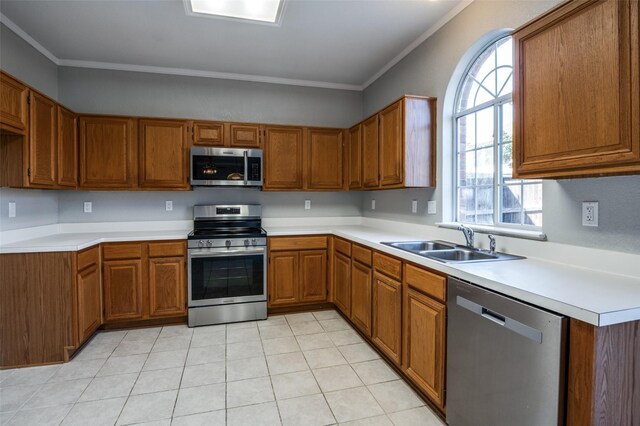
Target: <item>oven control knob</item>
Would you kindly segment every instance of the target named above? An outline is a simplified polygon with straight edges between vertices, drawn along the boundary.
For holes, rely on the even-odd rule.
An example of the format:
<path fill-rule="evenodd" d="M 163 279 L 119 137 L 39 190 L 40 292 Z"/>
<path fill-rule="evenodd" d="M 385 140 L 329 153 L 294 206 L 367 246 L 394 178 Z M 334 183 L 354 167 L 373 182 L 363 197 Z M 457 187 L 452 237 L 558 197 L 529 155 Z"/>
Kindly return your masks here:
<path fill-rule="evenodd" d="M 206 241 L 207 248 L 208 247 L 212 247 L 212 245 L 213 245 L 211 241 Z"/>
<path fill-rule="evenodd" d="M 255 246 L 257 245 L 257 239 L 252 239 L 251 242 L 252 245 Z"/>
<path fill-rule="evenodd" d="M 203 240 L 199 240 L 198 242 L 198 246 L 200 247 L 204 247 L 205 243 Z"/>
<path fill-rule="evenodd" d="M 231 241 L 230 240 L 226 240 L 225 243 L 225 245 L 228 249 L 231 245 Z"/>
<path fill-rule="evenodd" d="M 250 243 L 248 239 L 247 239 L 245 240 L 244 241 L 244 246 L 247 247 L 248 247 Z"/>

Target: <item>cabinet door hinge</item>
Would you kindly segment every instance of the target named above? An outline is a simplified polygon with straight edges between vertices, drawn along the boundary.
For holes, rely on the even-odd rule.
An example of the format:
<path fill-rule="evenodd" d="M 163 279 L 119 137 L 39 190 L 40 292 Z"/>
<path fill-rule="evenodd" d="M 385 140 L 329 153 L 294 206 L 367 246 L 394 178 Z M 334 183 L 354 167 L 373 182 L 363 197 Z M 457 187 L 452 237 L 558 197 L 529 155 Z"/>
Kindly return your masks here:
<path fill-rule="evenodd" d="M 31 168 L 29 168 L 28 167 L 27 172 L 28 177 L 31 177 Z"/>
<path fill-rule="evenodd" d="M 30 93 L 27 97 L 27 104 L 30 104 L 31 102 L 31 97 Z"/>

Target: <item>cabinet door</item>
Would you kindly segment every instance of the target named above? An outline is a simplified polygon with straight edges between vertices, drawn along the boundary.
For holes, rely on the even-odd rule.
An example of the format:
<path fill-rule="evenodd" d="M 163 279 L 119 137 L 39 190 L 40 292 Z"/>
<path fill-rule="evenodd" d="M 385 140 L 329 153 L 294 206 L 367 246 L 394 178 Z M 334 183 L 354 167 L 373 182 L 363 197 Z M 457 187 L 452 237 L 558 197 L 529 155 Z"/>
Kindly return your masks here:
<path fill-rule="evenodd" d="M 334 255 L 334 302 L 336 305 L 345 315 L 350 316 L 351 302 L 351 259 L 341 253 L 335 252 Z"/>
<path fill-rule="evenodd" d="M 183 121 L 163 120 L 144 120 L 139 121 L 139 175 L 139 186 L 147 188 L 188 188 L 188 140 L 187 123 Z"/>
<path fill-rule="evenodd" d="M 294 303 L 298 301 L 298 294 L 297 289 L 299 277 L 299 257 L 297 251 L 284 251 L 282 252 L 273 252 L 269 254 L 269 280 L 268 284 L 269 302 L 269 306 L 274 306 Z"/>
<path fill-rule="evenodd" d="M 150 258 L 148 262 L 149 270 L 149 313 L 151 317 L 173 316 L 186 315 L 186 280 L 185 257 L 168 257 L 166 258 Z"/>
<path fill-rule="evenodd" d="M 77 183 L 78 143 L 77 134 L 77 118 L 76 114 L 58 105 L 57 108 L 57 127 L 58 149 L 58 185 L 62 186 L 75 187 Z"/>
<path fill-rule="evenodd" d="M 343 131 L 340 129 L 308 129 L 307 134 L 305 148 L 307 182 L 306 189 L 319 190 L 339 190 L 343 188 Z"/>
<path fill-rule="evenodd" d="M 220 122 L 193 122 L 193 145 L 199 145 L 215 147 L 220 147 L 224 146 L 224 124 Z"/>
<path fill-rule="evenodd" d="M 102 307 L 102 298 L 100 282 L 100 269 L 98 263 L 94 264 L 77 273 L 77 296 L 78 318 L 78 337 L 80 344 L 90 337 L 97 328 L 101 325 Z"/>
<path fill-rule="evenodd" d="M 403 131 L 403 100 L 400 100 L 379 113 L 380 126 L 379 143 L 379 158 L 380 186 L 397 186 L 403 183 L 404 166 Z"/>
<path fill-rule="evenodd" d="M 29 91 L 27 87 L 4 73 L 0 71 L 0 128 L 16 133 L 25 134 L 27 129 L 28 105 L 28 95 Z"/>
<path fill-rule="evenodd" d="M 299 289 L 299 302 L 317 302 L 326 301 L 327 297 L 327 254 L 326 250 L 306 250 L 299 253 L 300 270 Z"/>
<path fill-rule="evenodd" d="M 142 287 L 143 283 L 142 262 L 139 258 L 126 260 L 103 261 L 103 285 L 104 297 L 105 321 L 128 320 L 143 319 Z"/>
<path fill-rule="evenodd" d="M 349 189 L 362 189 L 362 174 L 363 170 L 362 159 L 362 125 L 359 124 L 349 130 L 349 142 L 348 151 L 349 155 L 348 176 L 348 183 Z"/>
<path fill-rule="evenodd" d="M 137 182 L 136 164 L 137 165 L 135 122 L 132 118 L 98 117 L 90 116 L 82 116 L 80 120 L 80 142 L 79 146 L 80 162 L 79 183 L 81 187 L 101 189 L 129 189 L 135 187 Z"/>
<path fill-rule="evenodd" d="M 400 365 L 401 362 L 402 320 L 401 312 L 402 308 L 402 290 L 401 283 L 385 276 L 379 273 L 374 273 L 373 315 L 372 340 L 382 351 L 396 363 Z"/>
<path fill-rule="evenodd" d="M 583 176 L 603 173 L 640 171 L 640 122 L 638 115 L 640 84 L 638 2 L 626 0 L 568 2 L 514 33 L 514 146 L 514 175 L 521 177 Z"/>
<path fill-rule="evenodd" d="M 372 296 L 372 268 L 352 260 L 351 271 L 351 299 L 352 303 L 351 308 L 351 319 L 367 336 L 371 336 L 371 318 Z"/>
<path fill-rule="evenodd" d="M 293 127 L 267 127 L 265 131 L 265 166 L 264 189 L 280 189 L 287 190 L 302 189 L 303 182 L 302 175 L 302 144 L 303 140 L 302 135 L 302 129 Z"/>
<path fill-rule="evenodd" d="M 33 91 L 31 93 L 29 135 L 29 185 L 53 187 L 57 182 L 57 117 L 57 107 L 55 102 Z"/>
<path fill-rule="evenodd" d="M 230 126 L 230 137 L 229 146 L 235 148 L 260 148 L 259 125 L 241 124 L 232 124 Z"/>
<path fill-rule="evenodd" d="M 374 188 L 379 186 L 379 163 L 378 134 L 378 115 L 375 115 L 362 123 L 363 141 L 362 155 L 363 167 L 363 186 L 366 188 Z"/>

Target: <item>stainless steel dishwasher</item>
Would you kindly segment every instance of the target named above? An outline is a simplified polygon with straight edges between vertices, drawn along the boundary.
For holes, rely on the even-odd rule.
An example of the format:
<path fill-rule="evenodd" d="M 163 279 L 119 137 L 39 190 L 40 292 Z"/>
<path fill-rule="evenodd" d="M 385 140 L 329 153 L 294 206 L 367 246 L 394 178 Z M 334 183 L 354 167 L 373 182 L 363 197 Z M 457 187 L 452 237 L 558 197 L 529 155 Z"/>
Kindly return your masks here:
<path fill-rule="evenodd" d="M 453 278 L 449 278 L 448 286 L 447 375 L 447 423 L 451 426 L 535 426 L 558 425 L 564 422 L 566 318 L 561 316 Z"/>

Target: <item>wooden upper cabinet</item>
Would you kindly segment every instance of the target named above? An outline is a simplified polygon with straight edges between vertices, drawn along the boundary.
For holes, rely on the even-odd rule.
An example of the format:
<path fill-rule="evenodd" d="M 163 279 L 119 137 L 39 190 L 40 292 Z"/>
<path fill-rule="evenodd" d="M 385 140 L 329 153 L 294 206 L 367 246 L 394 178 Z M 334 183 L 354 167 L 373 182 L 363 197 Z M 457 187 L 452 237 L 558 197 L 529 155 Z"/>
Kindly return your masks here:
<path fill-rule="evenodd" d="M 215 147 L 220 147 L 224 146 L 225 137 L 224 127 L 224 123 L 220 122 L 215 122 L 195 121 L 193 124 L 193 145 L 201 145 Z"/>
<path fill-rule="evenodd" d="M 363 184 L 362 179 L 363 170 L 362 153 L 362 125 L 359 124 L 349 129 L 348 150 L 348 189 L 361 189 Z"/>
<path fill-rule="evenodd" d="M 305 156 L 306 182 L 305 189 L 318 190 L 340 190 L 344 187 L 343 174 L 343 131 L 340 129 L 326 129 L 310 128 L 306 130 L 305 147 Z"/>
<path fill-rule="evenodd" d="M 44 96 L 32 90 L 31 95 L 30 110 L 29 133 L 29 168 L 28 172 L 29 182 L 29 186 L 48 187 L 54 187 L 57 183 L 57 156 L 58 152 L 57 139 L 57 106 L 55 102 Z"/>
<path fill-rule="evenodd" d="M 301 190 L 303 186 L 303 154 L 303 129 L 298 127 L 268 126 L 265 129 L 265 143 L 264 152 L 265 160 L 264 189 L 291 190 Z"/>
<path fill-rule="evenodd" d="M 260 148 L 261 145 L 260 140 L 260 126 L 257 124 L 251 124 L 229 123 L 229 146 L 233 148 Z"/>
<path fill-rule="evenodd" d="M 131 189 L 137 187 L 137 178 L 136 121 L 132 118 L 122 117 L 80 116 L 80 133 L 79 146 L 80 164 L 79 183 L 81 188 L 93 189 Z"/>
<path fill-rule="evenodd" d="M 400 186 L 403 182 L 404 168 L 403 117 L 403 112 L 404 100 L 402 99 L 388 107 L 379 113 L 379 163 L 380 185 L 384 187 Z"/>
<path fill-rule="evenodd" d="M 368 188 L 377 188 L 379 185 L 379 160 L 378 137 L 378 115 L 375 115 L 366 120 L 362 124 L 362 179 L 363 187 Z"/>
<path fill-rule="evenodd" d="M 300 270 L 299 287 L 299 301 L 304 303 L 309 302 L 319 302 L 326 301 L 327 297 L 327 250 L 306 250 L 299 253 Z"/>
<path fill-rule="evenodd" d="M 591 175 L 640 173 L 640 81 L 639 2 L 631 0 L 610 0 L 602 1 L 586 0 L 566 2 L 515 31 L 513 37 L 515 54 L 514 59 L 514 176 L 525 178 L 574 177 Z"/>
<path fill-rule="evenodd" d="M 77 187 L 78 163 L 77 115 L 58 104 L 57 109 L 57 116 L 58 162 L 58 186 Z"/>
<path fill-rule="evenodd" d="M 29 90 L 27 86 L 14 79 L 0 70 L 0 129 L 9 131 L 14 133 L 23 134 L 27 133 L 28 113 L 28 100 Z"/>
<path fill-rule="evenodd" d="M 188 162 L 189 148 L 187 122 L 183 121 L 141 119 L 138 124 L 139 134 L 138 144 L 139 148 L 139 186 L 143 188 L 189 188 L 188 179 Z"/>

